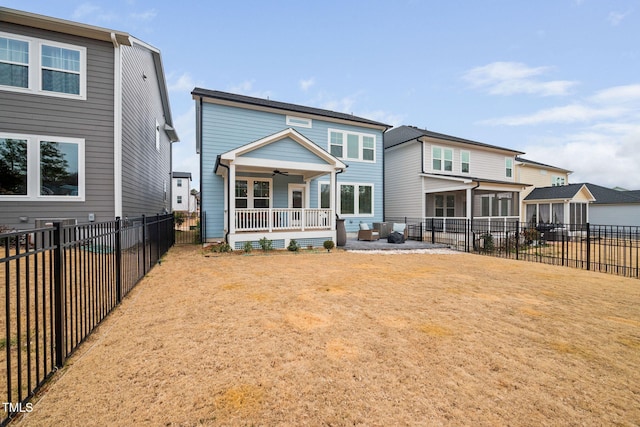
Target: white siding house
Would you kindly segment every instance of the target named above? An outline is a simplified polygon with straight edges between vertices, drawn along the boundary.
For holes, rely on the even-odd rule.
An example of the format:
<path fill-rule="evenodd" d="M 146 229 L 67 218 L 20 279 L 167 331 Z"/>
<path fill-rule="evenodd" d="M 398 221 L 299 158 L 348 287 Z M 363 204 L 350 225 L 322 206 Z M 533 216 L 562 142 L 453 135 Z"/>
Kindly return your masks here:
<path fill-rule="evenodd" d="M 525 187 L 515 178 L 515 157 L 522 152 L 408 126 L 401 126 L 385 132 L 385 218 L 394 218 L 410 217 L 422 220 L 436 217 L 442 224 L 456 220 L 477 219 L 498 222 L 519 220 L 520 193 Z"/>
<path fill-rule="evenodd" d="M 195 205 L 194 203 L 195 199 L 191 194 L 191 189 L 190 185 L 192 180 L 191 172 L 172 172 L 172 211 L 184 212 L 191 213 L 195 211 Z"/>

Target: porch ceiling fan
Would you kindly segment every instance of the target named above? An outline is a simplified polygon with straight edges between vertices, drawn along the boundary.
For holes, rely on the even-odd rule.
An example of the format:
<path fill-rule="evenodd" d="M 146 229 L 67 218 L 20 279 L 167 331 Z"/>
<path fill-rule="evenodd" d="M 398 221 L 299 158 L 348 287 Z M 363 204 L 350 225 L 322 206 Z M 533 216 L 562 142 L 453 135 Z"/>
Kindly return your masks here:
<path fill-rule="evenodd" d="M 277 174 L 285 176 L 288 176 L 289 174 L 289 173 L 285 171 L 281 171 L 277 169 L 275 171 L 274 169 L 272 176 L 275 176 Z"/>

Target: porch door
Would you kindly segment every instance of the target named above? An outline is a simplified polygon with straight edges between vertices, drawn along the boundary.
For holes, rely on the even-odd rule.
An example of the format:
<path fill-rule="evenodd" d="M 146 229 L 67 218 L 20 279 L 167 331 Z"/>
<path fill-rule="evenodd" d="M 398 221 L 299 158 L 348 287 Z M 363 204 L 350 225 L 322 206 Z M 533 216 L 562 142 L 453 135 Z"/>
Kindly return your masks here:
<path fill-rule="evenodd" d="M 288 207 L 291 209 L 298 209 L 301 211 L 295 211 L 291 213 L 291 225 L 294 227 L 300 227 L 302 223 L 302 209 L 305 208 L 305 186 L 302 184 L 289 184 L 289 198 Z"/>

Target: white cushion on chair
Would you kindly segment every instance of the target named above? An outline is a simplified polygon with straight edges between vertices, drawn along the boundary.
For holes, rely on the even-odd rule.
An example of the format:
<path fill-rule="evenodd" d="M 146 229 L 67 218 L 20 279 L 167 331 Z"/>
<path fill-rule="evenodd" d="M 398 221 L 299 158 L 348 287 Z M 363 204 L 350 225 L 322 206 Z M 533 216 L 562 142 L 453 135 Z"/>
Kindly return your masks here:
<path fill-rule="evenodd" d="M 359 226 L 360 226 L 360 230 L 369 230 L 369 227 L 367 223 L 360 223 Z"/>

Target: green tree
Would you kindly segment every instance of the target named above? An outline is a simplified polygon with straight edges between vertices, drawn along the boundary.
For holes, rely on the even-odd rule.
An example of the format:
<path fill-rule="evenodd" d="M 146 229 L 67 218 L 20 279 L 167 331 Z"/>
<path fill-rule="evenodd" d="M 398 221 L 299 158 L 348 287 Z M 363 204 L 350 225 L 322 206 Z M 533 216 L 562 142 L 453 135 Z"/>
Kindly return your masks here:
<path fill-rule="evenodd" d="M 27 144 L 25 140 L 7 139 L 0 139 L 0 194 L 27 194 Z"/>

